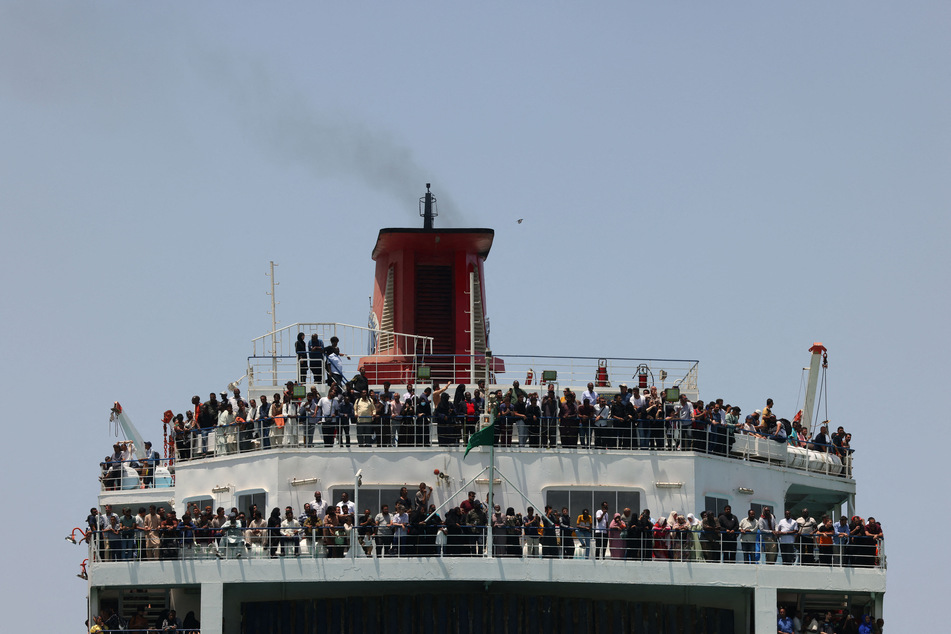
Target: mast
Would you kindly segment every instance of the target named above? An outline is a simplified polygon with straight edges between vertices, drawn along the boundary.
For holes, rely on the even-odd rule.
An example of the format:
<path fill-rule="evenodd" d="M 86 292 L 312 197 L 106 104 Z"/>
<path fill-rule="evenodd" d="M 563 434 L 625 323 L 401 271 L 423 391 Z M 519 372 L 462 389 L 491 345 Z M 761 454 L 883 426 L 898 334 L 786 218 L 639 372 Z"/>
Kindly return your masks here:
<path fill-rule="evenodd" d="M 434 217 L 438 215 L 436 208 L 436 199 L 430 190 L 431 184 L 426 182 L 427 191 L 424 196 L 420 198 L 420 214 L 424 220 L 424 229 L 430 230 L 434 229 L 433 222 Z"/>
<path fill-rule="evenodd" d="M 821 360 L 824 354 L 828 350 L 819 342 L 815 342 L 809 350 L 812 354 L 809 370 L 802 421 L 802 426 L 811 436 L 815 436 L 815 430 L 811 428 L 814 404 Z"/>
<path fill-rule="evenodd" d="M 267 274 L 270 279 L 270 292 L 266 293 L 271 296 L 271 308 L 269 312 L 272 318 L 271 343 L 272 367 L 272 381 L 274 386 L 277 386 L 277 336 L 276 334 L 278 322 L 276 318 L 276 286 L 280 284 L 275 281 L 275 276 L 274 267 L 277 266 L 273 261 L 270 261 L 269 270 Z"/>

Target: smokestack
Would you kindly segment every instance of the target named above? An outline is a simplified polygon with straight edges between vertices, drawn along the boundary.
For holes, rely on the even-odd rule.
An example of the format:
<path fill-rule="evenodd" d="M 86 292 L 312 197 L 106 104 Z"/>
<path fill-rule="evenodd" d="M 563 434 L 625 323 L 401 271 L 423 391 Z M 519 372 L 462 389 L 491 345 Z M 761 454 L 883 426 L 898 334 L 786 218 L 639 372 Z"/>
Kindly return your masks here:
<path fill-rule="evenodd" d="M 430 191 L 431 184 L 426 182 L 427 191 L 425 195 L 419 199 L 420 207 L 420 214 L 424 219 L 424 229 L 433 229 L 433 218 L 438 215 L 436 207 L 436 198 Z"/>

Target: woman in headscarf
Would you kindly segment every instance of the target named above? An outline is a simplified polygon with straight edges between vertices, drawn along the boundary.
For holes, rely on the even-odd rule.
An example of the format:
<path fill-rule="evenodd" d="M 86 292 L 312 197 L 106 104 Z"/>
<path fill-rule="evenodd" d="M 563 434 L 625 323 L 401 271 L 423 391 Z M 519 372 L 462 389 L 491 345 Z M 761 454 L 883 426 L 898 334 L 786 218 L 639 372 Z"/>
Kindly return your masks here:
<path fill-rule="evenodd" d="M 654 552 L 654 558 L 663 560 L 670 559 L 669 536 L 671 530 L 666 517 L 661 517 L 654 525 L 653 530 Z"/>
<path fill-rule="evenodd" d="M 690 546 L 692 534 L 689 526 L 684 515 L 677 513 L 672 529 L 672 532 L 675 537 L 674 542 L 674 558 L 679 561 L 689 560 L 690 554 Z"/>
<path fill-rule="evenodd" d="M 517 557 L 521 555 L 521 549 L 520 538 L 522 534 L 522 520 L 516 515 L 513 507 L 508 507 L 506 512 L 505 523 L 508 532 L 506 546 L 506 555 L 512 557 Z"/>
<path fill-rule="evenodd" d="M 452 441 L 452 424 L 454 413 L 450 402 L 450 398 L 448 393 L 444 391 L 440 394 L 439 401 L 435 409 L 434 416 L 436 424 L 438 443 L 439 446 L 450 446 Z"/>
<path fill-rule="evenodd" d="M 701 523 L 692 512 L 686 516 L 686 520 L 690 533 L 687 539 L 687 544 L 688 556 L 691 561 L 696 561 L 700 559 L 700 545 L 699 538 Z"/>
<path fill-rule="evenodd" d="M 457 445 L 462 437 L 462 429 L 467 417 L 467 404 L 466 393 L 464 384 L 459 384 L 455 391 L 452 404 L 453 414 L 450 427 L 450 445 Z"/>
<path fill-rule="evenodd" d="M 611 559 L 624 559 L 626 547 L 625 539 L 622 536 L 622 532 L 627 530 L 627 525 L 624 521 L 620 513 L 615 513 L 613 518 L 609 525 L 608 530 L 609 547 L 611 552 Z"/>

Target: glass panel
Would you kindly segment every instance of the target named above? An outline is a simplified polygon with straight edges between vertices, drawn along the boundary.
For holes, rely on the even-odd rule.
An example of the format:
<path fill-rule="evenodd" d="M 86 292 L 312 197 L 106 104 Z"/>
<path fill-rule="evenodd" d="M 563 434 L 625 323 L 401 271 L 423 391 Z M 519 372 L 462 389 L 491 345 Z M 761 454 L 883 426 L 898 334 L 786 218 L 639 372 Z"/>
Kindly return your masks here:
<path fill-rule="evenodd" d="M 269 514 L 269 509 L 267 509 L 267 492 L 257 492 L 253 493 L 239 494 L 237 507 L 239 511 L 245 513 L 249 520 L 253 517 L 250 512 L 251 505 L 256 505 L 258 510 L 262 513 L 262 516 L 267 517 Z"/>
<path fill-rule="evenodd" d="M 721 514 L 728 503 L 728 499 L 712 496 L 705 496 L 705 509 L 708 513 L 713 512 L 717 517 Z"/>
<path fill-rule="evenodd" d="M 562 507 L 569 507 L 569 495 L 568 491 L 562 490 L 555 491 L 553 490 L 548 490 L 546 497 L 546 504 L 550 505 L 556 512 L 560 514 Z"/>
<path fill-rule="evenodd" d="M 617 491 L 617 503 L 615 507 L 618 512 L 622 512 L 626 508 L 630 508 L 633 516 L 638 516 L 640 512 L 640 495 L 638 491 Z"/>

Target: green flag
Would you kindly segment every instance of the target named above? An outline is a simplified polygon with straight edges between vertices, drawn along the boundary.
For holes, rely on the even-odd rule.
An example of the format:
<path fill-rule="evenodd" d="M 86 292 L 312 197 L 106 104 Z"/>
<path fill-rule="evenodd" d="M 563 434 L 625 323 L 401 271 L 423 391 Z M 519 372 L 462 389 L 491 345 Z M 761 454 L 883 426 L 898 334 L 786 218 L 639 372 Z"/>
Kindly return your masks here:
<path fill-rule="evenodd" d="M 471 449 L 478 446 L 491 446 L 494 442 L 494 421 L 493 423 L 471 435 L 469 439 L 464 457 L 466 457 Z"/>

